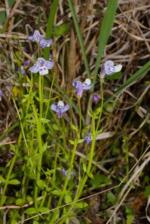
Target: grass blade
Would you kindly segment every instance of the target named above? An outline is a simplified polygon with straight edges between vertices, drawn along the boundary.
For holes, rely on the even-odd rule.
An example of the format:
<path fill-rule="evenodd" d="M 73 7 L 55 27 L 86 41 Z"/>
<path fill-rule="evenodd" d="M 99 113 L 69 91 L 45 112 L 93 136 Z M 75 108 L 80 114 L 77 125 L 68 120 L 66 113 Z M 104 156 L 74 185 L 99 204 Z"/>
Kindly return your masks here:
<path fill-rule="evenodd" d="M 52 37 L 53 29 L 54 22 L 56 13 L 57 13 L 58 6 L 59 4 L 59 0 L 54 0 L 51 5 L 48 19 L 46 33 L 46 38 L 50 38 Z M 44 51 L 44 55 L 47 60 L 49 57 L 50 48 L 46 48 Z"/>
<path fill-rule="evenodd" d="M 128 88 L 134 84 L 141 79 L 145 77 L 148 71 L 150 71 L 150 61 L 148 62 L 144 65 L 136 72 L 132 75 L 131 76 L 131 77 L 127 79 L 125 83 L 120 87 L 118 89 L 116 93 L 115 92 L 115 96 L 118 95 L 120 95 L 122 93 Z"/>
<path fill-rule="evenodd" d="M 138 81 L 145 77 L 150 70 L 150 61 L 148 62 L 144 65 L 136 72 L 132 75 L 131 76 L 131 77 L 127 79 L 125 83 L 121 85 L 113 95 L 114 96 L 112 96 L 105 102 L 105 106 L 108 102 L 113 101 L 113 107 L 115 107 L 116 106 L 118 101 L 118 97 L 128 88 L 133 85 Z"/>
<path fill-rule="evenodd" d="M 98 44 L 98 52 L 96 62 L 95 70 L 92 73 L 96 75 L 100 66 L 100 61 L 104 53 L 104 50 L 106 46 L 109 36 L 110 35 L 113 24 L 115 17 L 116 11 L 118 4 L 118 0 L 109 0 L 108 3 L 106 11 L 102 22 L 99 35 Z"/>
<path fill-rule="evenodd" d="M 87 75 L 90 76 L 90 71 L 87 58 L 85 49 L 84 44 L 83 38 L 82 36 L 78 22 L 78 20 L 76 12 L 74 6 L 72 2 L 72 0 L 68 0 L 69 7 L 72 15 L 75 27 L 75 28 L 79 42 L 81 51 L 83 58 L 83 60 L 84 62 Z"/>

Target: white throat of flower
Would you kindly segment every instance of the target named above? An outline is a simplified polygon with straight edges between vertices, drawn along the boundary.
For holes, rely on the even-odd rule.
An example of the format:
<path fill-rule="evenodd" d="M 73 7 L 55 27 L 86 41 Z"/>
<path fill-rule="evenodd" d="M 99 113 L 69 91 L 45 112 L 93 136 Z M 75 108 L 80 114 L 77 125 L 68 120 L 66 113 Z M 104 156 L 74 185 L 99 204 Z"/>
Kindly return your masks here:
<path fill-rule="evenodd" d="M 91 85 L 91 80 L 90 79 L 86 79 L 84 82 L 84 84 L 88 85 L 87 86 Z"/>
<path fill-rule="evenodd" d="M 44 75 L 48 74 L 48 68 L 47 70 L 46 66 L 43 66 L 39 68 L 39 71 L 40 75 Z"/>
<path fill-rule="evenodd" d="M 65 107 L 64 106 L 64 102 L 62 101 L 58 101 L 58 102 L 57 106 L 61 108 Z"/>

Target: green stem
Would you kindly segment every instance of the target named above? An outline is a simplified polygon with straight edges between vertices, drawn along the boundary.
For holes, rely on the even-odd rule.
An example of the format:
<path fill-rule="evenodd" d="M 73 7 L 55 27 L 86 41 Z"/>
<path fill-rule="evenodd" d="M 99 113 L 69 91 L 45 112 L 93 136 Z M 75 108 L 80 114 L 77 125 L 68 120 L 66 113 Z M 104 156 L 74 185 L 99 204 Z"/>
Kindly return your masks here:
<path fill-rule="evenodd" d="M 79 141 L 75 140 L 74 147 L 72 153 L 72 155 L 69 168 L 67 178 L 66 176 L 64 187 L 62 193 L 62 194 L 58 203 L 58 206 L 60 206 L 63 198 L 65 194 L 67 187 L 71 174 L 72 170 L 73 170 L 73 166 L 75 158 L 76 152 L 78 142 Z"/>
<path fill-rule="evenodd" d="M 66 192 L 66 191 L 69 181 L 71 175 L 71 171 L 72 171 L 75 158 L 77 146 L 78 144 L 78 140 L 76 139 L 74 143 L 74 147 L 72 153 L 72 155 L 69 168 L 68 173 L 65 180 L 64 186 L 62 192 L 62 193 L 58 202 L 57 206 L 58 208 L 61 204 L 63 199 Z M 51 220 L 51 224 L 55 223 L 56 221 L 57 214 L 54 213 L 54 214 Z"/>
<path fill-rule="evenodd" d="M 53 76 L 50 88 L 49 93 L 48 99 L 52 99 L 51 98 L 52 92 L 54 84 L 55 79 L 55 75 L 53 75 Z M 51 100 L 49 100 L 47 104 L 46 105 L 45 114 L 44 112 L 44 116 L 46 119 L 49 112 Z"/>
<path fill-rule="evenodd" d="M 98 117 L 98 119 L 96 127 L 96 131 L 98 131 L 100 124 L 103 111 L 104 103 L 104 93 L 103 89 L 104 79 L 100 78 L 100 94 L 101 100 L 100 113 Z"/>
<path fill-rule="evenodd" d="M 33 107 L 33 111 L 37 126 L 37 132 L 38 146 L 39 150 L 38 155 L 37 172 L 36 183 L 35 182 L 34 197 L 35 205 L 37 208 L 37 203 L 38 191 L 38 187 L 37 183 L 39 183 L 40 179 L 41 170 L 42 160 L 43 151 L 42 144 L 41 127 L 42 129 L 41 124 L 41 119 L 39 118 L 34 104 L 31 106 Z"/>
<path fill-rule="evenodd" d="M 85 175 L 80 181 L 78 185 L 78 187 L 77 192 L 73 201 L 71 204 L 71 206 L 66 214 L 65 217 L 68 217 L 76 202 L 80 197 L 87 181 L 88 177 L 90 176 L 90 172 L 92 167 L 92 163 L 94 155 L 95 145 L 96 134 L 95 123 L 95 119 L 96 118 L 92 119 L 92 142 L 91 149 L 89 155 L 89 160 L 88 158 L 89 162 L 87 168 L 86 174 Z M 60 224 L 63 224 L 65 218 L 63 218 L 60 222 Z"/>
<path fill-rule="evenodd" d="M 6 179 L 3 191 L 2 190 L 1 201 L 0 205 L 2 206 L 5 202 L 5 195 L 7 188 L 7 187 L 9 183 L 10 177 L 15 163 L 17 156 L 17 151 L 16 154 L 13 158 L 11 162 L 10 166 Z"/>
<path fill-rule="evenodd" d="M 80 98 L 78 98 L 78 102 L 79 114 L 79 133 L 81 133 L 82 125 L 82 115 L 81 106 L 81 102 Z"/>
<path fill-rule="evenodd" d="M 40 111 L 40 118 L 42 118 L 43 112 L 43 77 L 41 76 L 39 76 L 39 97 Z"/>

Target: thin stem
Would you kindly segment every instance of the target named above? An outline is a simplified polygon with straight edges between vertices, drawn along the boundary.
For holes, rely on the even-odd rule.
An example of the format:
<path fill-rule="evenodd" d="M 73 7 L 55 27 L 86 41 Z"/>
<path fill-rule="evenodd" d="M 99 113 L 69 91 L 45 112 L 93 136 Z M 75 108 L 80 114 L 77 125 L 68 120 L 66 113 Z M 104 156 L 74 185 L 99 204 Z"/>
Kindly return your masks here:
<path fill-rule="evenodd" d="M 82 125 L 82 117 L 81 104 L 81 100 L 82 99 L 78 98 L 78 102 L 79 114 L 79 133 L 81 133 Z"/>
<path fill-rule="evenodd" d="M 70 162 L 70 167 L 69 165 L 68 173 L 66 177 L 64 185 L 61 196 L 60 196 L 57 206 L 58 208 L 61 204 L 63 199 L 66 192 L 66 191 L 69 181 L 73 167 L 75 159 L 76 151 L 78 143 L 78 139 L 76 139 L 74 143 L 74 148 L 73 146 L 72 154 Z M 52 223 L 56 221 L 57 214 L 54 213 L 53 218 L 52 216 L 51 223 Z"/>
<path fill-rule="evenodd" d="M 38 115 L 34 104 L 31 106 L 33 107 L 33 111 L 37 126 L 37 131 L 38 147 L 39 150 L 38 155 L 37 171 L 36 183 L 35 184 L 34 195 L 35 205 L 37 208 L 37 202 L 38 192 L 38 188 L 37 183 L 39 183 L 41 170 L 42 160 L 43 149 L 42 145 L 41 130 L 42 126 L 41 128 L 41 120 L 42 119 L 38 118 Z"/>
<path fill-rule="evenodd" d="M 43 77 L 41 76 L 39 76 L 39 97 L 40 111 L 40 118 L 42 118 L 43 112 Z"/>
<path fill-rule="evenodd" d="M 103 89 L 104 79 L 102 78 L 100 78 L 100 93 L 101 101 L 100 112 L 98 118 L 96 129 L 97 132 L 98 130 L 98 129 L 100 125 L 102 115 L 103 111 L 104 103 L 104 93 Z"/>
<path fill-rule="evenodd" d="M 69 210 L 67 212 L 65 216 L 66 217 L 68 217 L 76 202 L 79 198 L 80 197 L 85 186 L 87 180 L 90 175 L 91 167 L 92 167 L 92 163 L 94 155 L 95 145 L 96 134 L 95 123 L 95 118 L 93 118 L 92 121 L 92 142 L 91 149 L 89 155 L 89 162 L 87 168 L 86 174 L 85 175 L 79 182 L 77 192 Z M 60 223 L 61 224 L 65 223 L 64 222 L 64 218 L 63 218 Z"/>

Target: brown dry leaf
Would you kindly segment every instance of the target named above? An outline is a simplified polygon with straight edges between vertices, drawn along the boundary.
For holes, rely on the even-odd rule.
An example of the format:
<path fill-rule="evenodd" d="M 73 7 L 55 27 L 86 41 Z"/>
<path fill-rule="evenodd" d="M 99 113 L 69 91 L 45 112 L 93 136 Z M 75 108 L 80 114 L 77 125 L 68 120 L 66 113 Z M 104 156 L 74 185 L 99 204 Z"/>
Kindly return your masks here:
<path fill-rule="evenodd" d="M 75 78 L 76 74 L 77 67 L 76 63 L 78 58 L 77 49 L 77 43 L 74 31 L 72 28 L 71 33 L 70 40 L 70 44 L 69 49 L 67 55 L 67 73 L 66 78 L 67 88 L 70 87 L 71 84 L 73 79 Z"/>

